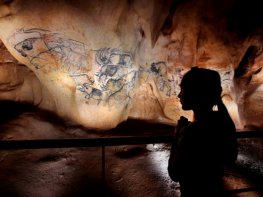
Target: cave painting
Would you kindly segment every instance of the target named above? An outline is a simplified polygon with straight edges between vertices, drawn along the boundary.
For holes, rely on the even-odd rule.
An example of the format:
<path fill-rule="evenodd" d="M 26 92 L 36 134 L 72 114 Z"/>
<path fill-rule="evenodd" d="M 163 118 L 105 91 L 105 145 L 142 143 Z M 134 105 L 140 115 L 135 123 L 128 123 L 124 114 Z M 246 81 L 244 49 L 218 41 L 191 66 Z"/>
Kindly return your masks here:
<path fill-rule="evenodd" d="M 40 29 L 27 29 L 29 30 L 20 29 L 11 36 L 9 40 L 17 43 L 12 43 L 15 49 L 24 57 L 28 58 L 29 62 L 37 69 L 39 69 L 45 65 L 52 57 L 55 63 L 56 62 L 70 70 L 73 67 L 78 69 L 85 68 L 86 64 L 87 64 L 86 47 L 83 43 L 78 42 L 74 40 L 64 38 L 57 33 L 52 33 L 46 30 Z M 23 39 L 20 41 L 21 37 Z"/>
<path fill-rule="evenodd" d="M 36 29 L 21 29 L 17 31 L 9 38 L 9 42 L 20 55 L 27 58 L 31 65 L 36 69 L 42 69 L 47 70 L 47 67 L 51 67 L 48 72 L 60 70 L 68 73 L 69 76 L 75 81 L 77 90 L 81 92 L 89 104 L 89 100 L 95 100 L 99 105 L 102 100 L 109 102 L 114 101 L 129 103 L 130 98 L 129 92 L 134 88 L 138 75 L 138 71 L 133 67 L 134 59 L 132 53 L 115 48 L 103 48 L 96 50 L 87 50 L 90 48 L 83 43 L 68 38 L 64 35 L 60 35 L 59 33 L 53 33 L 47 30 L 40 29 L 34 28 Z M 88 63 L 88 57 L 91 53 L 95 55 L 95 67 L 97 68 L 95 73 L 92 72 Z M 19 38 L 23 38 L 20 42 Z"/>
<path fill-rule="evenodd" d="M 194 66 L 210 68 L 220 72 L 223 89 L 223 99 L 237 127 L 242 129 L 247 126 L 256 127 L 263 127 L 260 118 L 263 112 L 262 100 L 263 96 L 262 79 L 262 34 L 260 34 L 260 26 L 250 27 L 244 26 L 236 9 L 240 9 L 235 1 L 218 5 L 201 0 L 196 5 L 191 1 L 154 1 L 150 3 L 146 0 L 140 1 L 123 1 L 117 0 L 113 2 L 101 1 L 62 1 L 51 2 L 30 0 L 25 4 L 20 0 L 9 2 L 0 2 L 0 49 L 3 54 L 0 58 L 1 67 L 0 84 L 2 88 L 0 92 L 0 99 L 13 100 L 32 103 L 44 109 L 52 111 L 65 118 L 73 121 L 88 128 L 103 129 L 109 129 L 130 118 L 147 120 L 175 125 L 180 116 L 184 115 L 191 119 L 191 113 L 182 111 L 177 95 L 180 90 L 180 82 L 184 73 Z M 219 6 L 222 11 L 231 12 L 222 16 L 215 10 Z M 202 12 L 204 10 L 211 10 L 210 14 Z"/>
<path fill-rule="evenodd" d="M 139 70 L 134 67 L 134 56 L 129 52 L 114 48 L 103 48 L 95 50 L 90 49 L 83 43 L 68 38 L 64 35 L 60 35 L 59 33 L 53 33 L 47 30 L 33 28 L 35 29 L 20 29 L 17 31 L 9 38 L 9 42 L 20 55 L 26 58 L 35 69 L 41 69 L 48 70 L 44 67 L 51 67 L 49 71 L 63 70 L 68 73 L 76 83 L 76 89 L 81 92 L 87 101 L 88 105 L 90 100 L 96 101 L 98 106 L 103 99 L 109 103 L 120 102 L 124 102 L 128 103 L 131 98 L 129 94 L 135 86 L 139 73 L 146 75 L 145 82 L 149 79 L 153 79 L 159 91 L 164 93 L 168 97 L 177 95 L 176 89 L 178 86 L 182 76 L 171 75 L 173 79 L 166 79 L 168 72 L 168 67 L 164 61 L 153 62 L 147 67 L 143 67 L 141 66 Z M 88 63 L 88 58 L 92 53 L 95 57 L 96 73 L 92 72 Z"/>

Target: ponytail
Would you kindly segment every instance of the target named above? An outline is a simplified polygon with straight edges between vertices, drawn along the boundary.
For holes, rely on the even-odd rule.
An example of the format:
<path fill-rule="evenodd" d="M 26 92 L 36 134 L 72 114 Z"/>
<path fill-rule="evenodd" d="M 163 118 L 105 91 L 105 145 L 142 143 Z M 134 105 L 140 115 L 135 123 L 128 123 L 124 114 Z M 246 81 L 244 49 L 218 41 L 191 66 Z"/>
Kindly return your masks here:
<path fill-rule="evenodd" d="M 222 136 L 225 136 L 224 143 L 223 151 L 224 153 L 223 157 L 226 164 L 229 165 L 233 165 L 235 162 L 237 158 L 238 152 L 238 147 L 235 132 L 236 134 L 236 131 L 234 123 L 230 116 L 226 107 L 224 103 L 223 102 L 221 97 L 220 97 L 217 99 L 217 103 L 218 111 L 226 118 L 224 122 L 226 127 L 223 129 L 224 135 Z"/>
<path fill-rule="evenodd" d="M 225 105 L 222 100 L 222 98 L 223 97 L 219 96 L 216 102 L 217 107 L 219 112 L 220 112 L 224 115 L 226 116 L 224 117 L 227 117 L 231 119 L 231 118 L 227 109 Z"/>

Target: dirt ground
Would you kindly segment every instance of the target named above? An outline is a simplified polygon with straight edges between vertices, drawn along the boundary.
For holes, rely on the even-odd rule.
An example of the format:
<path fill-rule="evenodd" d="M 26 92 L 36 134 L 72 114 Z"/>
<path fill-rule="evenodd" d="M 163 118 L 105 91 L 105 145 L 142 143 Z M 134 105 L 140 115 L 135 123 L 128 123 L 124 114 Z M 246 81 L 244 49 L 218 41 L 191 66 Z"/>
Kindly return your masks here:
<path fill-rule="evenodd" d="M 75 148 L 37 149 L 0 151 L 0 185 L 1 197 L 80 197 L 88 196 L 131 197 L 180 197 L 179 184 L 170 180 L 167 171 L 167 163 L 169 155 L 170 144 L 149 144 L 145 145 L 131 145 L 111 146 L 105 147 L 105 174 L 103 174 L 102 155 L 102 147 Z M 0 134 L 1 140 L 40 139 L 83 138 L 96 137 L 102 135 L 88 131 L 69 122 L 64 122 L 57 117 L 52 115 L 19 106 L 14 106 L 3 113 L 1 119 Z M 230 190 L 229 196 L 238 197 L 262 197 L 262 182 L 250 177 L 246 174 L 240 171 L 241 168 L 226 170 L 225 181 L 227 190 Z M 240 163 L 244 160 L 244 155 L 239 157 Z"/>

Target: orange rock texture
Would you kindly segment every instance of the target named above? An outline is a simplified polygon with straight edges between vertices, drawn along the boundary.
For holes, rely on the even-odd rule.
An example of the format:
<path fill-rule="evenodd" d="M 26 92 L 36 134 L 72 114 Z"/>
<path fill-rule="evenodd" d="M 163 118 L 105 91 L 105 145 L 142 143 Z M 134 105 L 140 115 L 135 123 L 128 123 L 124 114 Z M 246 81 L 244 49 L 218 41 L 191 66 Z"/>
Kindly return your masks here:
<path fill-rule="evenodd" d="M 176 1 L 146 0 L 131 0 L 95 1 L 87 0 L 29 1 L 16 0 L 12 1 L 0 1 L 0 99 L 31 103 L 89 128 L 104 130 L 112 128 L 129 118 L 140 119 L 175 125 L 181 114 L 191 119 L 191 113 L 182 111 L 177 96 L 180 90 L 180 81 L 184 73 L 194 66 L 209 68 L 220 72 L 223 90 L 223 99 L 238 129 L 255 128 L 262 128 L 263 103 L 262 69 L 263 63 L 262 46 L 262 15 L 258 1 L 253 0 L 248 2 L 233 0 L 212 1 L 208 0 L 180 0 Z"/>

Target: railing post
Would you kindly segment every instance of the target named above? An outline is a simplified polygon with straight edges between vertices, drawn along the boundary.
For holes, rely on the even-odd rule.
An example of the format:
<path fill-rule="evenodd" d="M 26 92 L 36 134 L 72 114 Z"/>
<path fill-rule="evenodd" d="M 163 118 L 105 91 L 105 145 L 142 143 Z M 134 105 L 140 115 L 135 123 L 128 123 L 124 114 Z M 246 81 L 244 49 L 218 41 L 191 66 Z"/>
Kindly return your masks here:
<path fill-rule="evenodd" d="M 102 185 L 104 188 L 106 183 L 105 174 L 105 146 L 102 146 Z"/>

